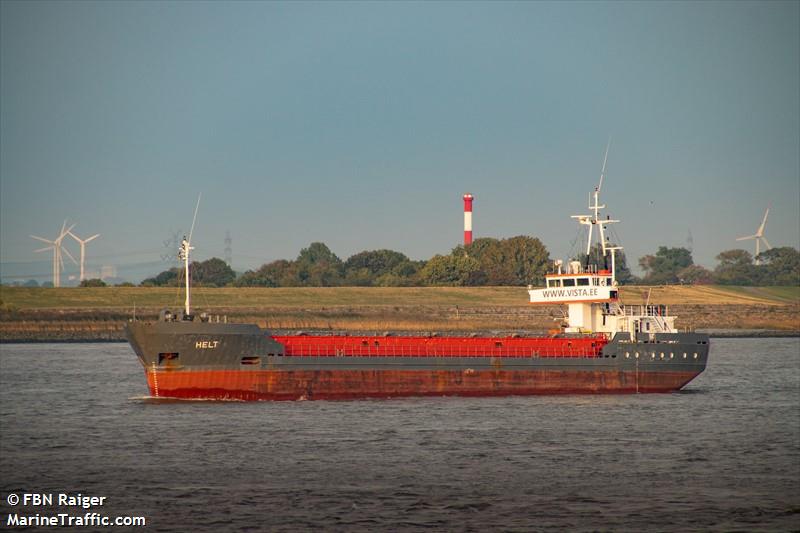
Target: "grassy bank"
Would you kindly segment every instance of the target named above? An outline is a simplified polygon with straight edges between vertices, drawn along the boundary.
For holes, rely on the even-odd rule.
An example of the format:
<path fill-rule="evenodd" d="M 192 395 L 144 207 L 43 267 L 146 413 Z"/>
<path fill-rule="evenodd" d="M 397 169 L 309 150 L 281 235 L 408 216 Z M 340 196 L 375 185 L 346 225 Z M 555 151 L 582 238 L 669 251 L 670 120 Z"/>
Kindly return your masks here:
<path fill-rule="evenodd" d="M 372 287 L 337 287 L 333 288 L 197 288 L 192 291 L 193 307 L 209 309 L 222 308 L 295 307 L 300 308 L 342 306 L 473 306 L 482 307 L 527 305 L 528 296 L 524 287 L 410 287 L 394 288 Z M 134 305 L 143 308 L 180 307 L 183 302 L 183 291 L 177 288 L 134 287 L 47 288 L 1 287 L 0 298 L 4 306 L 19 309 L 132 309 Z M 623 303 L 642 303 L 648 300 L 663 304 L 788 305 L 800 303 L 800 287 L 665 286 L 661 287 L 628 286 L 620 288 Z"/>
<path fill-rule="evenodd" d="M 193 291 L 193 309 L 226 316 L 232 321 L 254 323 L 272 330 L 420 331 L 460 332 L 479 331 L 526 331 L 547 332 L 563 318 L 563 306 L 531 306 L 524 287 L 430 288 L 347 288 L 199 288 Z M 123 324 L 136 312 L 137 317 L 151 319 L 163 308 L 180 309 L 183 304 L 183 293 L 175 288 L 71 288 L 55 289 L 3 287 L 0 291 L 0 340 L 117 340 L 123 338 Z M 635 304 L 650 302 L 667 304 L 678 317 L 675 325 L 682 329 L 729 329 L 800 331 L 800 287 L 739 288 L 713 286 L 691 287 L 622 287 L 621 296 L 624 303 Z"/>

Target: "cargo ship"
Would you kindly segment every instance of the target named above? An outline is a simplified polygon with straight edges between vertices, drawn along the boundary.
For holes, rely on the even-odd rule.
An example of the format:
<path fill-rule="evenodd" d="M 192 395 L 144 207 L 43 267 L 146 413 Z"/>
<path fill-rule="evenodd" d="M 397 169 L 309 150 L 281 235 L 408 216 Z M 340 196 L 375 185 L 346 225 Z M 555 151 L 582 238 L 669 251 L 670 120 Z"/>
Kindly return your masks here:
<path fill-rule="evenodd" d="M 228 400 L 328 400 L 430 396 L 496 396 L 519 395 L 657 393 L 678 391 L 705 369 L 709 350 L 708 335 L 678 331 L 665 305 L 624 305 L 619 299 L 615 255 L 622 248 L 606 244 L 606 226 L 619 221 L 600 217 L 600 181 L 591 196 L 590 214 L 572 217 L 589 229 L 585 259 L 553 263 L 552 271 L 545 276 L 545 287 L 528 287 L 530 305 L 566 305 L 567 312 L 554 332 L 544 336 L 448 336 L 330 335 L 315 334 L 275 335 L 253 324 L 235 324 L 217 316 L 191 314 L 189 260 L 191 235 L 182 241 L 179 253 L 185 264 L 186 301 L 179 313 L 163 310 L 156 321 L 132 320 L 126 324 L 126 334 L 142 365 L 151 396 L 161 398 Z M 591 262 L 593 231 L 598 241 L 597 265 Z"/>

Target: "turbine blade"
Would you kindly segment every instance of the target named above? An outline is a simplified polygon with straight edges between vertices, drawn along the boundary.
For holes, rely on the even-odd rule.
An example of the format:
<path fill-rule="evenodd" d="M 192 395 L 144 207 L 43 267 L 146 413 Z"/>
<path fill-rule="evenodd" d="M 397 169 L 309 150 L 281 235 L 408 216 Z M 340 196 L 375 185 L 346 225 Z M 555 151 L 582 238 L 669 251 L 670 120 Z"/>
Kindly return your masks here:
<path fill-rule="evenodd" d="M 72 224 L 65 232 L 62 228 L 62 232 L 60 236 L 59 235 L 59 240 L 64 238 L 67 234 L 70 234 L 72 229 L 74 228 L 76 224 Z"/>
<path fill-rule="evenodd" d="M 772 247 L 765 237 L 762 236 L 761 239 L 766 245 L 768 250 L 771 249 L 772 249 Z"/>
<path fill-rule="evenodd" d="M 766 211 L 762 222 L 756 234 L 756 235 L 761 236 L 762 236 L 765 226 L 770 208 L 768 207 Z"/>
<path fill-rule="evenodd" d="M 758 237 L 758 235 L 750 235 L 752 236 L 747 236 L 736 238 L 736 241 L 740 241 L 754 239 Z"/>
<path fill-rule="evenodd" d="M 73 263 L 77 265 L 78 263 L 76 260 L 64 246 L 64 248 L 60 247 L 63 252 L 71 259 Z"/>
<path fill-rule="evenodd" d="M 30 237 L 43 242 L 50 244 L 54 244 L 54 241 L 48 240 L 37 236 L 31 235 L 30 236 Z"/>
<path fill-rule="evenodd" d="M 82 242 L 87 243 L 91 241 L 100 236 L 100 234 L 97 234 L 88 238 L 84 241 Z"/>
<path fill-rule="evenodd" d="M 60 244 L 67 235 L 71 234 L 71 229 L 74 228 L 75 224 L 73 224 L 73 225 L 59 236 L 55 241 L 55 242 Z"/>
<path fill-rule="evenodd" d="M 42 248 L 35 250 L 33 251 L 35 252 L 42 252 L 53 249 L 53 246 L 50 246 Z"/>

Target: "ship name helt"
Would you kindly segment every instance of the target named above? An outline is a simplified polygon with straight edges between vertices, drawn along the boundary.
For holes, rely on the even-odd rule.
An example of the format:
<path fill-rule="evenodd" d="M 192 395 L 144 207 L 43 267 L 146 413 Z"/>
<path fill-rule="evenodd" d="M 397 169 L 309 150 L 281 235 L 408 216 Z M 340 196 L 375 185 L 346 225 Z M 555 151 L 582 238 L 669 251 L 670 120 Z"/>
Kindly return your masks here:
<path fill-rule="evenodd" d="M 220 341 L 216 340 L 211 340 L 213 341 L 196 341 L 195 346 L 195 348 L 200 349 L 213 349 L 217 347 L 219 345 Z"/>

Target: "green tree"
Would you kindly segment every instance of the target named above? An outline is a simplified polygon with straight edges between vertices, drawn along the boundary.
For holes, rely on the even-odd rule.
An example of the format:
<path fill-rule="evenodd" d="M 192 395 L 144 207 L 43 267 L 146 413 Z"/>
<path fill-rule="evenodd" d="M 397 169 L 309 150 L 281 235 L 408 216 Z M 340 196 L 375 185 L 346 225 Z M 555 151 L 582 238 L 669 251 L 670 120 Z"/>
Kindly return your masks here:
<path fill-rule="evenodd" d="M 699 265 L 693 264 L 679 271 L 677 275 L 680 283 L 683 284 L 697 285 L 706 284 L 711 284 L 715 281 L 713 273 L 707 269 Z"/>
<path fill-rule="evenodd" d="M 235 286 L 250 286 L 273 287 L 282 286 L 283 277 L 285 276 L 291 264 L 288 260 L 278 260 L 263 265 L 255 271 L 249 270 L 237 278 L 234 283 Z"/>
<path fill-rule="evenodd" d="M 411 279 L 420 267 L 402 253 L 385 249 L 380 250 L 364 251 L 352 256 L 345 261 L 343 266 L 344 274 L 343 284 L 347 285 L 366 286 L 374 285 L 393 286 L 406 285 L 411 283 Z"/>
<path fill-rule="evenodd" d="M 225 286 L 233 282 L 236 277 L 235 273 L 227 263 L 221 259 L 215 257 L 201 262 L 192 262 L 190 269 L 193 283 L 203 286 L 209 286 L 220 287 Z"/>
<path fill-rule="evenodd" d="M 105 282 L 98 278 L 93 278 L 91 279 L 85 279 L 80 282 L 79 287 L 106 287 L 107 285 Z"/>
<path fill-rule="evenodd" d="M 758 258 L 762 263 L 758 268 L 761 272 L 761 278 L 765 284 L 770 285 L 796 286 L 800 285 L 800 251 L 791 247 L 778 247 L 759 254 Z"/>
<path fill-rule="evenodd" d="M 652 285 L 669 284 L 675 284 L 679 282 L 678 273 L 693 264 L 691 253 L 687 248 L 671 248 L 660 246 L 655 255 L 647 255 L 639 259 L 639 265 L 645 272 L 645 276 L 641 282 Z"/>
<path fill-rule="evenodd" d="M 176 286 L 182 277 L 181 269 L 175 267 L 168 270 L 163 271 L 154 277 L 144 279 L 141 283 L 142 286 Z"/>
<path fill-rule="evenodd" d="M 549 264 L 549 255 L 546 248 L 539 239 L 527 236 L 517 236 L 506 239 L 484 238 L 476 239 L 471 245 L 455 247 L 451 255 L 458 257 L 468 257 L 477 260 L 480 268 L 469 276 L 468 283 L 472 285 L 522 285 L 542 283 Z"/>
<path fill-rule="evenodd" d="M 302 249 L 296 261 L 297 269 L 297 279 L 300 285 L 305 286 L 334 286 L 340 284 L 342 275 L 342 261 L 323 243 L 319 242 L 315 242 L 310 244 L 308 248 Z"/>
<path fill-rule="evenodd" d="M 715 257 L 719 262 L 714 271 L 716 282 L 720 284 L 731 285 L 758 285 L 758 272 L 757 268 L 753 263 L 752 255 L 747 251 L 740 249 L 734 249 L 722 252 Z"/>
<path fill-rule="evenodd" d="M 322 242 L 313 242 L 306 248 L 302 248 L 297 258 L 297 262 L 304 265 L 327 264 L 341 264 L 341 260 Z"/>
<path fill-rule="evenodd" d="M 472 275 L 480 270 L 480 264 L 476 259 L 463 255 L 458 256 L 450 254 L 445 256 L 441 255 L 436 255 L 428 261 L 420 270 L 418 274 L 419 280 L 422 284 L 432 286 L 464 286 L 469 284 Z"/>
<path fill-rule="evenodd" d="M 479 269 L 470 275 L 470 285 L 514 285 L 515 279 L 513 266 L 508 261 L 506 255 L 507 251 L 501 240 L 494 238 L 477 238 L 469 245 L 459 245 L 450 253 L 455 257 L 470 257 L 476 259 L 479 264 Z"/>

